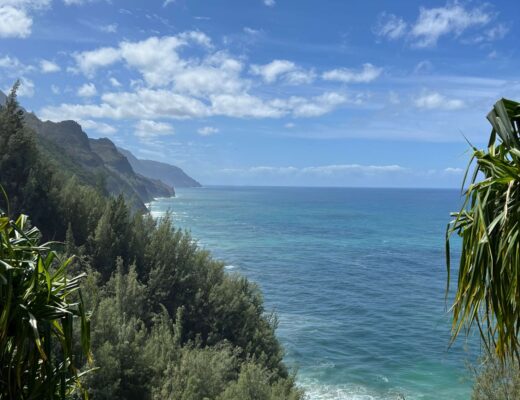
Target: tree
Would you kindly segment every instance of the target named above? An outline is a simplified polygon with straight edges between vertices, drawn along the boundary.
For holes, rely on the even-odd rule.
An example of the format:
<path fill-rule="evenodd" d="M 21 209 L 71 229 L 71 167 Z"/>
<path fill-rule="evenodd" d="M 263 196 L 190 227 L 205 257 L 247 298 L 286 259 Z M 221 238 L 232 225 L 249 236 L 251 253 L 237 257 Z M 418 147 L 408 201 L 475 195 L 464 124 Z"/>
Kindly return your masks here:
<path fill-rule="evenodd" d="M 482 359 L 479 366 L 472 369 L 474 374 L 475 380 L 471 400 L 515 400 L 520 398 L 520 367 L 517 361 L 511 360 L 506 360 L 506 362 L 502 362 L 497 359 L 495 355 L 489 355 Z"/>
<path fill-rule="evenodd" d="M 0 183 L 10 197 L 10 204 L 3 204 L 0 196 L 0 206 L 13 216 L 22 213 L 31 215 L 32 221 L 35 225 L 40 226 L 43 234 L 47 237 L 54 237 L 62 222 L 50 197 L 53 190 L 54 171 L 50 164 L 44 163 L 38 150 L 37 143 L 34 133 L 24 125 L 24 113 L 17 101 L 16 92 L 19 86 L 19 81 L 13 87 L 4 106 L 0 105 Z"/>
<path fill-rule="evenodd" d="M 16 92 L 20 84 L 18 81 L 13 87 L 4 105 L 0 107 L 0 176 L 2 185 L 6 191 L 10 196 L 10 203 L 13 213 L 18 213 L 23 208 L 24 196 L 24 188 L 29 180 L 31 173 L 37 161 L 37 150 L 35 140 L 26 129 L 23 123 L 23 111 L 21 110 L 17 101 Z M 3 208 L 9 211 L 7 204 L 2 204 Z"/>
<path fill-rule="evenodd" d="M 72 329 L 76 322 L 80 323 L 80 339 L 83 358 L 90 360 L 90 325 L 80 297 L 76 304 L 71 302 L 71 297 L 79 288 L 79 282 L 82 276 L 67 278 L 67 267 L 72 259 L 61 260 L 55 251 L 51 250 L 50 244 L 39 244 L 40 233 L 37 228 L 28 228 L 26 215 L 21 215 L 15 222 L 0 212 L 0 399 L 62 399 L 81 388 L 79 382 L 78 363 L 84 363 L 74 355 L 73 346 L 75 339 Z"/>
<path fill-rule="evenodd" d="M 129 210 L 122 195 L 117 198 L 109 200 L 106 205 L 105 210 L 98 222 L 95 232 L 93 247 L 94 247 L 94 265 L 102 274 L 103 279 L 107 281 L 113 271 L 112 267 L 115 263 L 117 258 L 121 257 L 125 262 L 129 262 L 129 247 L 131 239 L 130 214 Z"/>
<path fill-rule="evenodd" d="M 470 183 L 465 193 L 465 200 L 461 210 L 453 214 L 454 220 L 448 225 L 446 242 L 447 250 L 448 288 L 450 283 L 450 237 L 455 233 L 462 238 L 462 248 L 458 278 L 458 283 L 453 306 L 453 339 L 455 339 L 463 327 L 468 331 L 476 324 L 488 351 L 495 351 L 498 358 L 502 361 L 509 357 L 514 357 L 520 361 L 520 344 L 518 336 L 520 327 L 520 116 L 520 104 L 510 100 L 502 99 L 496 103 L 487 117 L 492 126 L 492 130 L 487 151 L 473 147 L 473 155 L 468 170 L 475 164 Z"/>

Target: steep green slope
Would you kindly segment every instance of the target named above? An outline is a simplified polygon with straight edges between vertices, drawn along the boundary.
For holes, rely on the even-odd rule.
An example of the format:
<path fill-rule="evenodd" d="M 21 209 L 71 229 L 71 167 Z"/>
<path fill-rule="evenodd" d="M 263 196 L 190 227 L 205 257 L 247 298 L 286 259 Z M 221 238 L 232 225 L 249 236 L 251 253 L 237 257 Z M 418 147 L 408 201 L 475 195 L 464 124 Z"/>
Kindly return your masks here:
<path fill-rule="evenodd" d="M 33 113 L 24 113 L 25 124 L 36 132 L 39 146 L 48 157 L 59 165 L 68 167 L 64 171 L 77 176 L 82 182 L 92 185 L 102 185 L 107 193 L 115 195 L 123 194 L 133 207 L 139 209 L 145 209 L 144 203 L 150 201 L 155 197 L 174 195 L 173 188 L 159 181 L 149 179 L 135 173 L 123 155 L 119 154 L 114 144 L 109 139 L 103 139 L 99 141 L 91 141 L 76 121 L 64 121 L 57 123 L 49 121 L 42 122 Z"/>
<path fill-rule="evenodd" d="M 129 184 L 139 194 L 140 198 L 147 202 L 152 200 L 155 197 L 169 197 L 174 195 L 174 191 L 173 187 L 167 185 L 159 180 L 143 176 L 135 172 L 126 157 L 119 152 L 113 142 L 106 138 L 99 139 L 89 139 L 90 146 L 94 153 L 102 159 L 105 166 L 113 175 L 118 176 Z"/>

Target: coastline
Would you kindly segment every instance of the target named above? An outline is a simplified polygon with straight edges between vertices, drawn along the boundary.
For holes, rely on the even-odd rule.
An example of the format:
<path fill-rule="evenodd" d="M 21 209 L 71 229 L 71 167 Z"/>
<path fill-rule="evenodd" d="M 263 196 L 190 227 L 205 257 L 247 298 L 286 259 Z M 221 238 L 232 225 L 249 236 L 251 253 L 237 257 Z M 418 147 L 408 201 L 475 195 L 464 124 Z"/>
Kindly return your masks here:
<path fill-rule="evenodd" d="M 387 399 L 400 393 L 407 398 L 438 399 L 440 394 L 458 400 L 469 398 L 470 386 L 463 381 L 467 373 L 461 360 L 468 358 L 460 342 L 447 352 L 449 340 L 449 322 L 444 312 L 444 257 L 442 245 L 437 241 L 443 227 L 439 222 L 451 204 L 457 203 L 457 189 L 417 190 L 330 188 L 262 188 L 209 186 L 206 191 L 180 190 L 180 197 L 151 204 L 157 217 L 168 208 L 173 210 L 176 226 L 191 231 L 195 240 L 219 259 L 224 260 L 229 272 L 242 274 L 260 285 L 268 310 L 276 310 L 280 323 L 277 334 L 286 350 L 286 364 L 298 368 L 298 384 L 307 389 L 312 399 L 351 399 L 362 395 L 369 399 Z M 371 277 L 384 267 L 393 271 L 386 274 L 386 288 L 371 286 Z M 422 223 L 428 228 L 407 226 L 425 208 L 436 212 L 422 217 Z M 394 225 L 393 218 L 415 235 L 411 240 L 406 230 L 384 231 Z M 416 288 L 406 296 L 398 289 L 411 284 Z M 403 204 L 410 208 L 408 215 L 401 212 Z M 346 267 L 352 270 L 353 275 L 341 271 Z M 411 303 L 424 307 L 409 309 Z M 330 215 L 334 220 L 322 219 Z"/>

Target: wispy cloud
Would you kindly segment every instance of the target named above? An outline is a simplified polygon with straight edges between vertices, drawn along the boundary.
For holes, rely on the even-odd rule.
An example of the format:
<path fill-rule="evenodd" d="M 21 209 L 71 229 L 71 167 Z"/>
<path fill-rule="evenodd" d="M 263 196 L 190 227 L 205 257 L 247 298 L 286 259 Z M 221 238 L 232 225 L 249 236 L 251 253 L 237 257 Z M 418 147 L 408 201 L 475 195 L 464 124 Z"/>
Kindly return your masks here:
<path fill-rule="evenodd" d="M 208 126 L 204 126 L 206 127 L 199 128 L 197 132 L 198 132 L 199 135 L 204 136 L 209 136 L 219 132 L 219 129 L 214 127 Z"/>
<path fill-rule="evenodd" d="M 116 33 L 118 29 L 118 24 L 114 23 L 110 24 L 104 25 L 99 25 L 98 28 L 101 32 L 108 33 Z"/>
<path fill-rule="evenodd" d="M 293 62 L 286 60 L 281 60 L 277 59 L 267 64 L 261 65 L 251 65 L 250 72 L 254 75 L 260 76 L 267 83 L 274 83 L 278 80 L 281 80 L 286 83 L 296 85 L 312 83 L 316 74 L 311 70 L 305 70 L 297 65 Z"/>
<path fill-rule="evenodd" d="M 77 91 L 77 95 L 81 97 L 92 97 L 96 95 L 97 91 L 96 86 L 92 83 L 84 83 Z"/>
<path fill-rule="evenodd" d="M 455 167 L 447 167 L 442 171 L 448 174 L 452 174 L 457 175 L 461 174 L 465 171 L 461 168 Z"/>
<path fill-rule="evenodd" d="M 0 57 L 0 70 L 3 70 L 2 73 L 7 76 L 16 78 L 20 76 L 28 73 L 34 70 L 34 66 L 26 65 L 19 60 L 18 58 L 7 55 L 4 56 Z"/>
<path fill-rule="evenodd" d="M 415 99 L 414 103 L 417 108 L 432 110 L 434 109 L 447 110 L 457 110 L 465 107 L 465 103 L 459 99 L 451 99 L 437 92 L 431 92 L 427 93 L 424 93 Z"/>
<path fill-rule="evenodd" d="M 90 120 L 79 120 L 77 121 L 88 134 L 92 131 L 105 135 L 113 135 L 117 133 L 117 129 L 113 126 L 109 124 L 102 122 Z"/>
<path fill-rule="evenodd" d="M 374 33 L 379 36 L 389 38 L 387 39 L 393 40 L 398 39 L 406 35 L 408 27 L 408 24 L 401 18 L 395 15 L 384 12 L 379 16 L 376 26 L 374 28 Z"/>
<path fill-rule="evenodd" d="M 390 165 L 372 165 L 350 164 L 331 164 L 333 165 L 312 166 L 304 167 L 282 166 L 256 166 L 244 168 L 232 168 L 222 169 L 220 172 L 227 174 L 258 175 L 314 175 L 323 176 L 353 174 L 364 174 L 368 175 L 379 174 L 403 173 L 408 169 L 396 164 Z"/>
<path fill-rule="evenodd" d="M 166 136 L 173 135 L 175 132 L 173 126 L 170 124 L 162 122 L 158 122 L 151 120 L 140 120 L 135 126 L 135 135 L 140 138 L 146 139 L 153 138 L 160 136 Z"/>
<path fill-rule="evenodd" d="M 378 78 L 381 74 L 384 69 L 377 67 L 369 63 L 365 63 L 360 70 L 346 68 L 334 69 L 323 73 L 322 78 L 325 80 L 334 81 L 338 81 L 346 83 L 367 83 L 372 81 Z"/>
<path fill-rule="evenodd" d="M 42 73 L 51 73 L 58 72 L 62 69 L 61 68 L 58 64 L 52 61 L 44 59 L 40 61 L 40 69 Z"/>
<path fill-rule="evenodd" d="M 426 47 L 435 45 L 441 36 L 452 34 L 459 35 L 467 29 L 474 26 L 482 26 L 487 24 L 492 20 L 492 15 L 481 8 L 477 8 L 468 10 L 459 4 L 455 4 L 442 7 L 429 9 L 425 8 L 420 8 L 420 13 L 417 21 L 411 30 L 411 35 L 417 39 L 415 44 L 420 47 Z"/>
<path fill-rule="evenodd" d="M 441 7 L 427 8 L 422 6 L 419 10 L 419 14 L 415 22 L 406 22 L 402 17 L 382 12 L 374 29 L 375 35 L 392 40 L 405 38 L 411 42 L 414 47 L 422 48 L 435 46 L 441 38 L 451 36 L 456 38 L 469 31 L 481 31 L 468 40 L 474 42 L 491 41 L 501 39 L 507 34 L 508 30 L 504 24 L 500 24 L 483 31 L 497 16 L 488 6 L 479 6 L 471 8 L 457 2 L 453 2 Z"/>

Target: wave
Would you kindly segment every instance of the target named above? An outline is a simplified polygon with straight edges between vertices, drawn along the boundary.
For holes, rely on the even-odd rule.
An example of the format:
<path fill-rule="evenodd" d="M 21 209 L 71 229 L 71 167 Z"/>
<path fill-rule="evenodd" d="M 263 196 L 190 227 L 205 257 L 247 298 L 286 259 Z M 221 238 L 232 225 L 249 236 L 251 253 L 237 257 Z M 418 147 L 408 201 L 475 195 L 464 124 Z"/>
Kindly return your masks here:
<path fill-rule="evenodd" d="M 303 379 L 298 381 L 298 385 L 305 390 L 307 400 L 397 400 L 410 399 L 413 397 L 405 396 L 398 390 L 392 389 L 385 393 L 376 393 L 363 385 L 345 384 L 339 385 L 325 384 L 313 379 Z"/>

